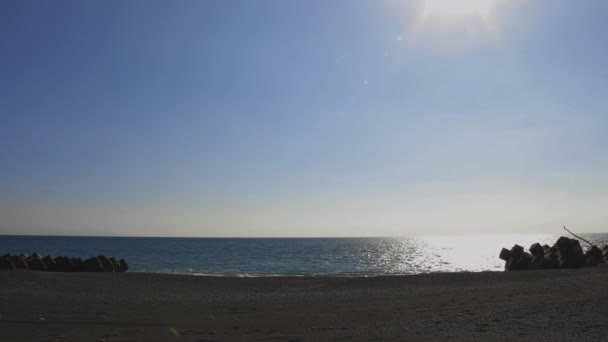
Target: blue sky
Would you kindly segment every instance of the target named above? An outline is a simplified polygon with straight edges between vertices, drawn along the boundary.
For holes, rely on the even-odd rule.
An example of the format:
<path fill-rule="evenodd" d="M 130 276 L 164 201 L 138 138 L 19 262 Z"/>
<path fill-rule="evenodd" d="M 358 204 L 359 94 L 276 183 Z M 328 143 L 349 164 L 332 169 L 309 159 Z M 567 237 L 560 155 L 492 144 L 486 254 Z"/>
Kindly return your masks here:
<path fill-rule="evenodd" d="M 430 0 L 410 1 L 116 1 L 94 2 L 65 1 L 43 2 L 2 0 L 0 7 L 0 233 L 107 235 L 252 236 L 355 236 L 558 231 L 563 222 L 580 231 L 607 231 L 608 183 L 604 174 L 608 165 L 606 100 L 608 83 L 606 2 L 490 0 L 490 13 L 424 13 Z"/>

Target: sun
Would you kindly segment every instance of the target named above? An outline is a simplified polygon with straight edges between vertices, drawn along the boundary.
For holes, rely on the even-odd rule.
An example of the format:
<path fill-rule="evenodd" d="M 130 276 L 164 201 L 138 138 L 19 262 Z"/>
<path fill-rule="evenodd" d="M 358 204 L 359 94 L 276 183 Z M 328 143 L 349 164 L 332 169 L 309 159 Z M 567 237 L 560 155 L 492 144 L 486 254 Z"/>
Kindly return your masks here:
<path fill-rule="evenodd" d="M 463 53 L 476 46 L 481 46 L 487 43 L 500 44 L 501 36 L 500 14 L 507 9 L 506 4 L 508 0 L 416 0 L 409 3 L 411 7 L 401 7 L 404 13 L 413 14 L 407 22 L 404 30 L 407 34 L 405 39 L 398 39 L 405 48 L 423 48 L 435 54 L 447 55 Z M 404 0 L 395 0 L 397 5 L 404 4 Z"/>
<path fill-rule="evenodd" d="M 495 0 L 423 0 L 421 18 L 426 19 L 434 16 L 449 17 L 453 18 L 457 17 L 478 16 L 485 19 L 489 16 Z"/>

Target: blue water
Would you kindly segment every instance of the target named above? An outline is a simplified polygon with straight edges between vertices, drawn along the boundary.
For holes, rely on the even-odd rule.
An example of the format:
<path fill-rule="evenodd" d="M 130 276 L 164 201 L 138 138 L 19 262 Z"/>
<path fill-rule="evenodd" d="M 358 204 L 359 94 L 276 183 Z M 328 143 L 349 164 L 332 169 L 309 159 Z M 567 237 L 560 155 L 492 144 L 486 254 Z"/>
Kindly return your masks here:
<path fill-rule="evenodd" d="M 258 276 L 267 275 L 328 275 L 343 276 L 347 275 L 362 276 L 471 271 L 501 271 L 505 263 L 497 257 L 502 246 L 509 248 L 516 243 L 527 247 L 536 241 L 553 245 L 558 235 L 471 235 L 467 236 L 442 236 L 407 238 L 382 238 L 282 239 L 173 238 L 95 237 L 4 236 L 0 236 L 0 255 L 7 253 L 17 254 L 38 252 L 43 255 L 61 255 L 87 257 L 101 254 L 127 259 L 132 272 L 188 273 L 202 275 Z M 584 237 L 599 245 L 608 244 L 608 234 L 585 234 Z"/>

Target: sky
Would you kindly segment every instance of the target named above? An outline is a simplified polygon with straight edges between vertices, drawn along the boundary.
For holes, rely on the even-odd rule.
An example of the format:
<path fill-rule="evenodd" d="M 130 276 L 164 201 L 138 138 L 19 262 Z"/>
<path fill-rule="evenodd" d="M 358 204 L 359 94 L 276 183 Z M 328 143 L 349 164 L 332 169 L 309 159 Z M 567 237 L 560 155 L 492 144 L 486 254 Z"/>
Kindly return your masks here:
<path fill-rule="evenodd" d="M 6 0 L 0 2 L 0 234 L 251 237 L 358 236 L 403 236 L 474 233 L 560 233 L 563 223 L 578 232 L 608 232 L 608 115 L 607 2 L 603 0 L 462 0 L 459 5 L 447 0 L 318 0 L 50 1 Z"/>

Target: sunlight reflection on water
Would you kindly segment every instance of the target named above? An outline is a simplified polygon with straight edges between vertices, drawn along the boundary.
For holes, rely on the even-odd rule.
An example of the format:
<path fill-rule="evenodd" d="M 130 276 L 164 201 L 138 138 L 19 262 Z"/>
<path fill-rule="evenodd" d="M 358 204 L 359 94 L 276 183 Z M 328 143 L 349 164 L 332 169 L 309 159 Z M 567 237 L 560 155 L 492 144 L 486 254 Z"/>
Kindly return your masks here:
<path fill-rule="evenodd" d="M 468 236 L 445 236 L 423 237 L 412 239 L 418 243 L 421 251 L 414 263 L 417 267 L 417 271 L 422 272 L 487 271 L 499 271 L 504 269 L 504 262 L 497 257 L 502 247 L 510 248 L 515 244 L 520 244 L 526 248 L 536 242 L 545 243 L 552 245 L 557 238 L 552 235 L 470 235 Z"/>

